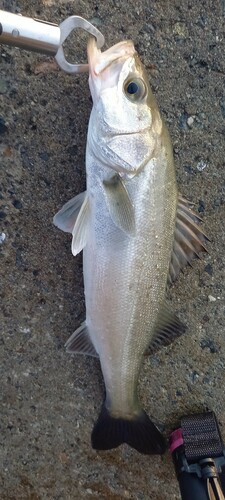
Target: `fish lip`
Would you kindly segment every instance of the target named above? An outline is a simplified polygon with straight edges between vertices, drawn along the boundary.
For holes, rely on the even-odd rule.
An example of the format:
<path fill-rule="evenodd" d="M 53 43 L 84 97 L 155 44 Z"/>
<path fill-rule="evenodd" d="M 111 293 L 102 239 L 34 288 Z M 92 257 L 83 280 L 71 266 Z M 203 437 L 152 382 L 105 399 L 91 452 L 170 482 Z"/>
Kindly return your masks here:
<path fill-rule="evenodd" d="M 132 40 L 127 40 L 120 42 L 113 46 L 103 52 L 97 47 L 96 39 L 93 37 L 91 37 L 88 42 L 87 49 L 88 60 L 89 66 L 89 70 L 91 75 L 97 77 L 99 76 L 107 69 L 112 65 L 135 55 L 136 53 Z"/>
<path fill-rule="evenodd" d="M 133 132 L 120 132 L 116 131 L 115 134 L 113 130 L 112 134 L 114 136 L 123 136 L 136 135 L 140 133 L 143 133 L 149 131 L 151 127 L 149 126 L 145 127 L 144 128 L 137 132 L 131 131 Z"/>

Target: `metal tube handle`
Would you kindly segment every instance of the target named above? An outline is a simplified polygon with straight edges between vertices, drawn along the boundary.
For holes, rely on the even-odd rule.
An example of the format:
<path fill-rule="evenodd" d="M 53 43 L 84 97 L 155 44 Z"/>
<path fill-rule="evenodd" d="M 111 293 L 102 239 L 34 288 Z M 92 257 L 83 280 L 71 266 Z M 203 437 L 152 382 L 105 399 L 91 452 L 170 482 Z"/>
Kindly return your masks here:
<path fill-rule="evenodd" d="M 72 16 L 63 21 L 59 26 L 55 24 L 44 21 L 23 16 L 19 14 L 13 14 L 0 10 L 0 43 L 3 43 L 31 51 L 34 51 L 55 57 L 57 62 L 61 68 L 68 73 L 78 73 L 88 71 L 88 64 L 71 64 L 66 60 L 63 49 L 63 43 L 72 31 L 77 28 L 81 28 L 96 37 L 98 49 L 102 47 L 104 43 L 104 37 L 99 30 L 88 21 L 79 16 Z"/>
<path fill-rule="evenodd" d="M 5 44 L 19 47 L 31 51 L 35 51 L 49 55 L 55 56 L 60 45 L 60 27 L 54 24 L 20 15 L 10 13 L 0 10 L 0 42 Z"/>

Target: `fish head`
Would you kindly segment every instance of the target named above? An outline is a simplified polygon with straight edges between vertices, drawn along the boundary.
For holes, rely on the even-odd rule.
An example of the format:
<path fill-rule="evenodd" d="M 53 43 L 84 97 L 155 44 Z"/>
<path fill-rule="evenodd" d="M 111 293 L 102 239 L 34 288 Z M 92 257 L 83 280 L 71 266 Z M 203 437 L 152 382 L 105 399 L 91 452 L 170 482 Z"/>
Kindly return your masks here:
<path fill-rule="evenodd" d="M 134 176 L 154 155 L 156 144 L 160 136 L 162 128 L 162 123 L 156 102 L 150 88 L 147 75 L 131 40 L 121 42 L 103 52 L 98 48 L 95 39 L 91 38 L 88 44 L 89 84 L 93 101 L 93 106 L 89 128 L 89 143 L 95 154 L 105 164 L 121 174 L 125 174 L 129 177 Z"/>

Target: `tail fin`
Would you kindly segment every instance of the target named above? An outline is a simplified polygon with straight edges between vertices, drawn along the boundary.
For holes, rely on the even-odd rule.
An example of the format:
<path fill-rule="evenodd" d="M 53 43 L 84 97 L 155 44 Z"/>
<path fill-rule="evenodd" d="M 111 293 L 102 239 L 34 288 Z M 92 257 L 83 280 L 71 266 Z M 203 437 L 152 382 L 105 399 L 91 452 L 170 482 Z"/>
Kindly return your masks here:
<path fill-rule="evenodd" d="M 92 448 L 99 450 L 106 450 L 118 447 L 121 443 L 126 443 L 139 452 L 143 454 L 163 454 L 166 449 L 166 443 L 163 436 L 147 415 L 143 410 L 132 420 L 126 420 L 123 418 L 115 418 L 111 416 L 104 404 L 101 411 L 101 412 L 92 432 Z"/>

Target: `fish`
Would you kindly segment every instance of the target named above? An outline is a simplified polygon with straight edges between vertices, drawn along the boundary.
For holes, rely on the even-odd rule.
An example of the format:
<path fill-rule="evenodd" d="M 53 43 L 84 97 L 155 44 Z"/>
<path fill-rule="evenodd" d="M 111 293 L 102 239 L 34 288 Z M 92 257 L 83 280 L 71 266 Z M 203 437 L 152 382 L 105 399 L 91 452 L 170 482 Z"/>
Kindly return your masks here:
<path fill-rule="evenodd" d="M 167 345 L 187 329 L 166 303 L 166 291 L 169 284 L 174 282 L 180 270 L 202 252 L 206 251 L 205 243 L 207 239 L 199 224 L 200 218 L 192 211 L 191 204 L 178 193 L 172 148 L 170 136 L 150 87 L 149 80 L 132 41 L 122 41 L 102 52 L 97 46 L 95 39 L 91 38 L 88 43 L 89 83 L 93 105 L 89 121 L 86 150 L 86 191 L 77 195 L 63 206 L 53 219 L 54 224 L 62 230 L 73 234 L 71 247 L 74 257 L 83 249 L 83 267 L 86 319 L 67 341 L 66 346 L 68 352 L 85 354 L 99 358 L 105 385 L 105 398 L 91 435 L 92 447 L 97 450 L 109 450 L 125 443 L 139 452 L 145 454 L 163 454 L 166 448 L 166 439 L 141 406 L 137 391 L 140 372 L 145 352 L 151 353 L 163 346 Z"/>

